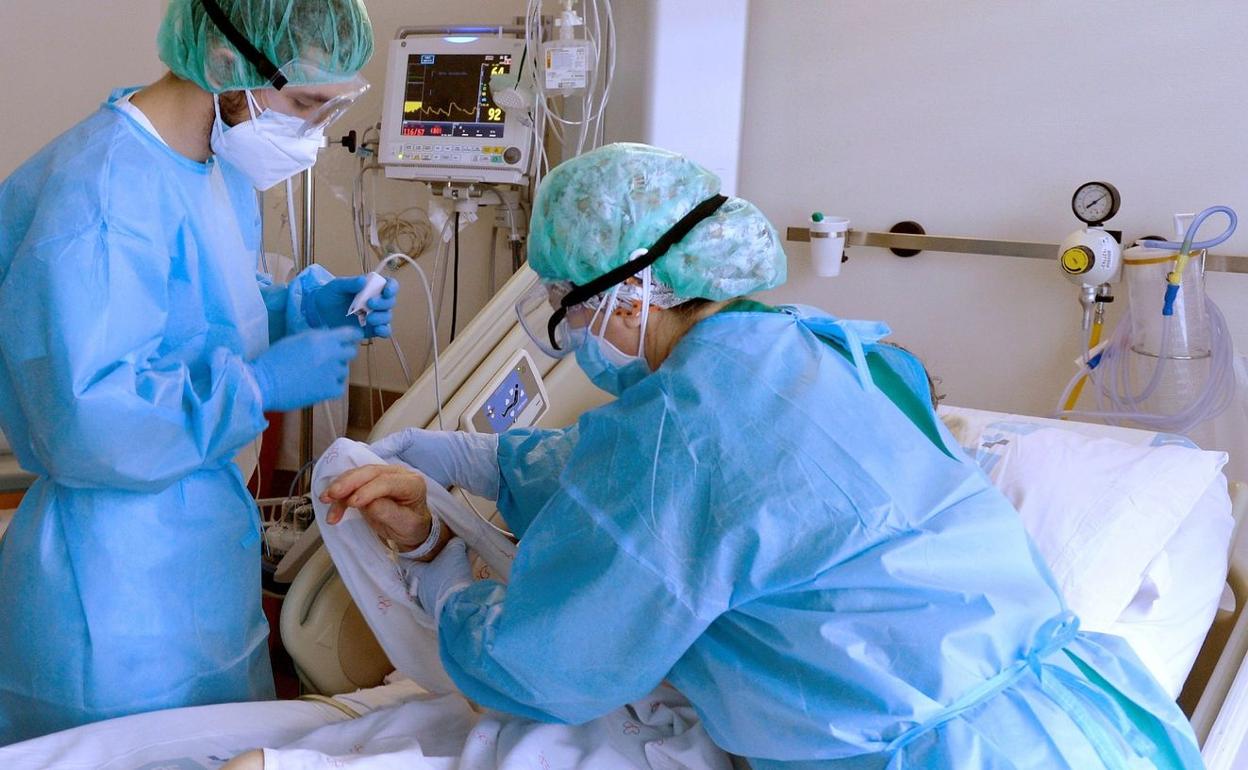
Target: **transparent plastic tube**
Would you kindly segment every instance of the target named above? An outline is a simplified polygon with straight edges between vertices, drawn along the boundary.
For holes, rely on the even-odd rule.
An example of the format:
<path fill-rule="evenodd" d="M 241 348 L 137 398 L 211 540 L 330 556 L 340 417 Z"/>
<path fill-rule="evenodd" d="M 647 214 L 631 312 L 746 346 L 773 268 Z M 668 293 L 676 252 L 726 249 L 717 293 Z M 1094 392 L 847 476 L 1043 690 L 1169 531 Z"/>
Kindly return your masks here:
<path fill-rule="evenodd" d="M 1130 306 L 1105 349 L 1088 359 L 1065 388 L 1055 416 L 1099 419 L 1115 424 L 1129 423 L 1163 432 L 1186 433 L 1224 412 L 1235 396 L 1234 349 L 1224 316 L 1204 291 L 1203 252 L 1226 241 L 1236 230 L 1238 216 L 1227 206 L 1213 206 L 1195 216 L 1180 241 L 1146 240 L 1124 254 Z M 1069 398 L 1085 375 L 1093 385 L 1096 410 L 1065 410 Z M 1198 242 L 1194 238 L 1208 217 L 1221 213 L 1228 218 L 1227 228 L 1215 238 Z M 1143 388 L 1135 388 L 1146 360 L 1155 359 Z M 1155 256 L 1156 250 L 1178 249 L 1178 254 Z M 1201 251 L 1201 259 L 1190 261 L 1192 249 Z"/>
<path fill-rule="evenodd" d="M 1220 415 L 1232 402 L 1235 392 L 1232 339 L 1225 318 L 1215 303 L 1206 298 L 1204 304 L 1209 320 L 1211 350 L 1207 359 L 1189 359 L 1209 361 L 1209 370 L 1204 385 L 1191 395 L 1191 400 L 1176 411 L 1161 413 L 1147 411 L 1139 407 L 1155 393 L 1166 370 L 1177 362 L 1166 354 L 1175 321 L 1172 316 L 1163 320 L 1162 347 L 1150 383 L 1137 393 L 1132 391 L 1130 328 L 1129 318 L 1124 318 L 1106 349 L 1097 357 L 1090 359 L 1096 366 L 1085 364 L 1066 387 L 1062 404 L 1083 375 L 1087 375 L 1093 383 L 1097 401 L 1097 410 L 1062 410 L 1054 416 L 1104 420 L 1114 424 L 1132 423 L 1139 427 L 1169 433 L 1187 433 L 1197 426 Z"/>
<path fill-rule="evenodd" d="M 1178 249 L 1182 253 L 1189 253 L 1193 250 L 1205 250 L 1214 248 L 1229 239 L 1237 227 L 1237 215 L 1232 209 L 1226 206 L 1212 206 L 1201 212 L 1193 219 L 1186 232 L 1183 241 L 1144 240 L 1139 243 L 1149 248 L 1162 249 Z M 1228 217 L 1228 227 L 1218 236 L 1207 241 L 1195 242 L 1194 238 L 1199 228 L 1208 217 L 1220 212 Z"/>

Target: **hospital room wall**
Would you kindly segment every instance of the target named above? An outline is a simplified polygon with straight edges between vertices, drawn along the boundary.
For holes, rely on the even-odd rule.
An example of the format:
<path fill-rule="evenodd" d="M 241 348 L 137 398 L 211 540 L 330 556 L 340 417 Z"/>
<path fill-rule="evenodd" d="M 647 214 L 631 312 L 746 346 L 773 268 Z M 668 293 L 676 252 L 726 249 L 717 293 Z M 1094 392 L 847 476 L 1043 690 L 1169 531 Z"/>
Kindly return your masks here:
<path fill-rule="evenodd" d="M 118 4 L 88 0 L 0 0 L 0 71 L 3 75 L 5 95 L 0 101 L 0 181 L 49 140 L 77 123 L 103 102 L 113 88 L 150 82 L 165 70 L 156 57 L 156 35 L 165 7 L 165 0 L 127 0 L 125 13 L 118 13 Z"/>
<path fill-rule="evenodd" d="M 1242 32 L 1248 25 L 1248 4 L 1232 0 L 1199 3 L 1059 0 L 1048 2 L 877 0 L 750 2 L 739 190 L 767 213 L 783 235 L 787 225 L 803 225 L 813 209 L 851 218 L 854 228 L 886 230 L 898 220 L 917 219 L 930 233 L 1057 242 L 1077 224 L 1069 210 L 1071 192 L 1083 180 L 1114 181 L 1123 195 L 1122 212 L 1110 223 L 1130 237 L 1169 233 L 1172 213 L 1226 203 L 1248 216 L 1248 105 L 1244 89 L 1248 60 Z M 792 266 L 789 282 L 772 299 L 818 305 L 844 317 L 884 318 L 894 327 L 896 340 L 923 357 L 953 403 L 1039 415 L 1051 410 L 1070 374 L 1080 345 L 1076 293 L 1053 261 L 929 253 L 905 260 L 879 249 L 853 249 L 839 279 L 818 279 L 808 269 L 808 247 L 786 243 Z M 1210 293 L 1226 314 L 1240 353 L 1248 353 L 1248 276 L 1210 275 Z M 1248 226 L 1243 226 L 1224 253 L 1248 254 Z"/>
<path fill-rule="evenodd" d="M 123 14 L 119 4 L 87 0 L 0 0 L 0 72 L 5 74 L 6 97 L 0 101 L 0 180 L 6 177 L 40 147 L 93 111 L 115 87 L 151 82 L 165 71 L 156 55 L 156 35 L 168 0 L 127 0 Z M 389 40 L 399 26 L 462 23 L 509 23 L 524 14 L 524 0 L 366 0 L 376 30 L 378 50 L 364 73 L 374 87 L 357 107 L 331 132 L 338 137 L 353 127 L 359 132 L 379 118 Z M 360 265 L 352 235 L 348 199 L 358 161 L 340 148 L 329 148 L 318 165 L 317 258 L 334 273 L 359 272 Z M 460 329 L 488 299 L 484 274 L 493 210 L 482 209 L 482 221 L 466 229 L 461 245 L 462 267 Z M 397 335 L 412 365 L 419 365 L 428 339 L 424 296 L 411 269 L 401 272 L 402 306 L 398 312 Z M 266 196 L 267 248 L 289 256 L 291 249 L 285 227 L 285 196 L 280 188 Z M 381 211 L 397 211 L 423 203 L 426 197 L 420 184 L 378 181 Z M 376 385 L 396 392 L 407 389 L 391 346 L 376 345 L 374 355 Z M 360 385 L 366 381 L 366 363 L 362 355 L 351 380 Z M 441 326 L 450 330 L 449 283 Z M 432 274 L 432 252 L 419 261 Z"/>

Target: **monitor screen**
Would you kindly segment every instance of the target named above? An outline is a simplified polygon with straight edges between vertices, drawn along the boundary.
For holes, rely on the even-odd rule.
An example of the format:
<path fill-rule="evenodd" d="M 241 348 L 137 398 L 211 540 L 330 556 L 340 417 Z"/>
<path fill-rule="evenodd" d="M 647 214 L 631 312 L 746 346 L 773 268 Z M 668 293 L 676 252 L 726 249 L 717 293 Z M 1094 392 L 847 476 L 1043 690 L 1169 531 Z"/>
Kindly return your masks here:
<path fill-rule="evenodd" d="M 402 136 L 504 138 L 504 111 L 493 102 L 489 90 L 489 81 L 493 74 L 510 74 L 513 57 L 509 54 L 417 54 L 408 57 L 401 131 Z"/>

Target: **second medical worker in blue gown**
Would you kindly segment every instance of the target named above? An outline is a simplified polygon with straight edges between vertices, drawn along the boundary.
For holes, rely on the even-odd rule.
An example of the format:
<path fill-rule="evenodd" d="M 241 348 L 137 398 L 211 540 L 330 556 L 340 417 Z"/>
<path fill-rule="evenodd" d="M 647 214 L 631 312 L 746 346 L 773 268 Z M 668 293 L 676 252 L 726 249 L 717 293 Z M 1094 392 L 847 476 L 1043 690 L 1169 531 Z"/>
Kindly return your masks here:
<path fill-rule="evenodd" d="M 442 662 L 465 694 L 486 707 L 541 720 L 584 722 L 641 698 L 666 678 L 690 698 L 714 741 L 760 770 L 812 768 L 1193 768 L 1202 766 L 1187 720 L 1125 644 L 1115 637 L 1080 632 L 1009 503 L 958 447 L 933 413 L 924 369 L 913 356 L 881 343 L 883 324 L 845 321 L 809 307 L 771 307 L 737 297 L 784 282 L 786 265 L 775 232 L 758 210 L 740 199 L 722 199 L 715 176 L 679 156 L 642 145 L 615 145 L 569 160 L 545 178 L 535 202 L 529 258 L 545 284 L 520 309 L 536 342 L 558 355 L 573 350 L 588 377 L 619 400 L 586 414 L 569 430 L 514 429 L 498 437 L 408 430 L 374 445 L 383 457 L 397 456 L 437 480 L 497 498 L 506 521 L 521 538 L 509 585 L 471 579 L 458 539 L 429 565 L 416 564 L 420 605 L 437 615 Z M 371 466 L 343 474 L 327 499 L 363 507 L 377 529 L 407 548 L 431 529 L 420 508 L 419 477 L 392 466 Z"/>
<path fill-rule="evenodd" d="M 273 697 L 260 597 L 258 512 L 231 457 L 266 428 L 264 413 L 302 407 L 343 393 L 350 361 L 363 335 L 386 335 L 396 285 L 374 300 L 365 331 L 345 311 L 363 281 L 310 270 L 285 287 L 257 283 L 260 225 L 257 193 L 313 165 L 323 131 L 367 86 L 356 76 L 374 50 L 370 22 L 360 0 L 171 0 L 158 41 L 169 74 L 148 88 L 118 91 L 94 114 L 49 144 L 0 185 L 0 421 L 23 467 L 38 475 L 0 545 L 0 744 L 95 720 L 151 709 Z"/>

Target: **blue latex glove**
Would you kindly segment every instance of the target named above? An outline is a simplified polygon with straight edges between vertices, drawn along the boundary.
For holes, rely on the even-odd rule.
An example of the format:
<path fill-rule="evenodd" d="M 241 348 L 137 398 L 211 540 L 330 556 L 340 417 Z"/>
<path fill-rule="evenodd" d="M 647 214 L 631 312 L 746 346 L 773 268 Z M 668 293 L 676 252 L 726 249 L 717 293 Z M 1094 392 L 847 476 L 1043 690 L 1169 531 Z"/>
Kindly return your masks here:
<path fill-rule="evenodd" d="M 304 310 L 306 319 L 313 328 L 332 328 L 344 326 L 359 327 L 358 318 L 347 314 L 354 298 L 366 285 L 367 277 L 362 275 L 348 278 L 335 278 L 312 291 L 305 301 Z M 366 338 L 389 337 L 391 333 L 392 310 L 395 305 L 399 284 L 395 279 L 389 277 L 381 294 L 369 300 L 367 306 L 370 312 L 366 316 L 364 329 Z"/>
<path fill-rule="evenodd" d="M 497 434 L 486 434 L 457 431 L 434 431 L 410 428 L 390 435 L 371 445 L 371 450 L 384 460 L 397 459 L 418 470 L 444 487 L 457 486 L 474 495 L 491 500 L 497 500 L 499 495 L 500 471 L 498 460 L 499 438 Z"/>
<path fill-rule="evenodd" d="M 423 609 L 431 614 L 435 620 L 439 617 L 446 601 L 454 594 L 472 584 L 472 576 L 465 543 L 461 538 L 453 538 L 431 562 L 409 562 L 408 567 L 409 593 L 411 589 L 411 581 L 415 581 L 415 597 Z"/>
<path fill-rule="evenodd" d="M 265 411 L 291 411 L 339 396 L 344 392 L 351 362 L 357 356 L 359 343 L 364 337 L 358 326 L 329 330 L 312 329 L 280 340 L 250 363 L 251 370 L 261 390 Z"/>

